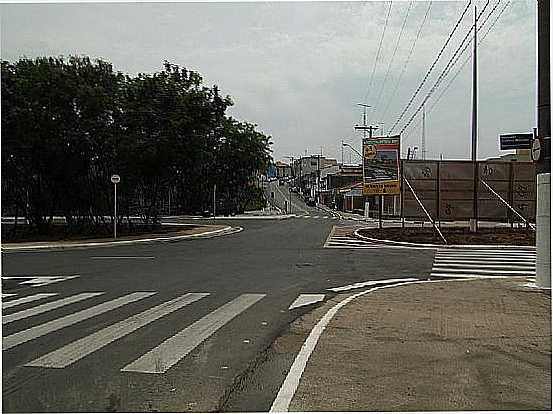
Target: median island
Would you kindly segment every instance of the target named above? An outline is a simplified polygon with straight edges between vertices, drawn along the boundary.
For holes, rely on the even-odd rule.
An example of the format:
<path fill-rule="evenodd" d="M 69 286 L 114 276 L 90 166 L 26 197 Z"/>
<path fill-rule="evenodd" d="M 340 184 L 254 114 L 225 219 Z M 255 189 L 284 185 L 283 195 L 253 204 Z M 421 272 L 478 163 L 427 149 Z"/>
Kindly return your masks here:
<path fill-rule="evenodd" d="M 449 227 L 443 226 L 440 230 L 447 241 L 449 245 L 506 245 L 529 246 L 535 246 L 535 233 L 532 229 L 503 227 L 483 228 L 479 228 L 476 233 L 472 232 L 466 227 Z M 375 239 L 401 242 L 427 244 L 439 244 L 443 245 L 444 243 L 434 228 L 414 227 L 391 227 L 393 228 L 373 229 L 362 229 L 357 232 L 361 236 Z"/>

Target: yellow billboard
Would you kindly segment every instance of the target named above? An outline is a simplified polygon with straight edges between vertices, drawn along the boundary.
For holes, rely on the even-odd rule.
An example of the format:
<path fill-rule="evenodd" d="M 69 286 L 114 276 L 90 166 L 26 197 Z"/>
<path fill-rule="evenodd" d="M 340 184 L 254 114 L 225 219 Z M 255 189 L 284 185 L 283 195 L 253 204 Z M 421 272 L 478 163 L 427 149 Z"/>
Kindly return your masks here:
<path fill-rule="evenodd" d="M 399 170 L 400 162 L 400 135 L 388 137 L 375 137 L 363 139 L 363 195 L 396 195 L 400 193 L 400 174 Z"/>

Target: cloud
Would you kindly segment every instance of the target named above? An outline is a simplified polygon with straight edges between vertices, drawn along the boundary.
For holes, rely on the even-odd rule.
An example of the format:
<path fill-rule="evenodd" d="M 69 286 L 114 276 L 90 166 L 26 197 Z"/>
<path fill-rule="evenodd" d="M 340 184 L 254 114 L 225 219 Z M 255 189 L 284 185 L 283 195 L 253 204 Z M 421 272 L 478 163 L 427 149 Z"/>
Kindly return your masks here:
<path fill-rule="evenodd" d="M 12 60 L 25 56 L 84 54 L 110 60 L 116 69 L 129 73 L 158 71 L 165 59 L 201 73 L 208 84 L 219 84 L 223 93 L 232 95 L 236 105 L 229 111 L 241 119 L 258 124 L 260 129 L 273 136 L 275 157 L 321 151 L 335 157 L 341 153 L 339 143 L 342 138 L 357 146 L 359 135 L 352 126 L 360 122 L 361 110 L 355 105 L 363 100 L 374 64 L 388 6 L 385 2 L 360 2 L 280 3 L 144 3 L 104 4 L 2 4 L 2 58 Z M 479 49 L 480 157 L 494 156 L 498 153 L 497 134 L 507 131 L 530 131 L 535 123 L 535 93 L 536 5 L 530 1 L 513 1 Z M 388 128 L 395 122 L 451 31 L 466 2 L 434 2 L 395 98 L 390 96 L 427 8 L 427 2 L 414 2 L 394 62 L 391 57 L 409 2 L 394 2 L 369 98 L 375 101 L 381 88 L 382 93 L 376 113 Z M 428 155 L 467 159 L 470 152 L 470 62 L 427 118 Z M 422 91 L 426 93 L 473 22 L 471 8 Z M 403 147 L 420 145 L 420 131 L 415 128 L 421 122 L 417 116 L 412 129 L 405 132 Z M 421 94 L 400 124 L 404 124 L 420 103 Z M 390 73 L 384 86 L 385 73 L 391 61 Z M 389 111 L 384 115 L 382 107 L 389 104 Z M 439 88 L 429 104 L 442 92 Z M 478 1 L 479 8 L 484 7 L 485 1 Z M 491 0 L 488 11 L 496 3 Z"/>

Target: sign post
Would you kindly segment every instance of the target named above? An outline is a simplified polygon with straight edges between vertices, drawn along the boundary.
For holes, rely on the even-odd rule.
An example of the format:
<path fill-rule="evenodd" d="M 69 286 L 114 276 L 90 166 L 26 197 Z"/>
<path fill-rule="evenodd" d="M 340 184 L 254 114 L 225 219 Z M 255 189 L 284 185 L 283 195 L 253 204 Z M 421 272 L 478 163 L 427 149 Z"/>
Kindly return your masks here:
<path fill-rule="evenodd" d="M 115 174 L 111 176 L 111 181 L 114 185 L 114 239 L 116 239 L 117 235 L 117 185 L 120 181 L 120 176 Z"/>

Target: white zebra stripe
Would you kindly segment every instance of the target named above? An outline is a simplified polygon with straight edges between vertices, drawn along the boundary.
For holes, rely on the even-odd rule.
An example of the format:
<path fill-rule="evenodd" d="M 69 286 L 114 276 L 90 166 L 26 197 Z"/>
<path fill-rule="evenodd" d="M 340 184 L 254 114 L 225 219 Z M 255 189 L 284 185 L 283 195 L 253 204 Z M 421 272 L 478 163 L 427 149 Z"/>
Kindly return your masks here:
<path fill-rule="evenodd" d="M 157 292 L 135 292 L 112 300 L 54 320 L 27 329 L 8 336 L 4 337 L 2 343 L 2 349 L 6 350 L 21 344 L 69 326 L 98 315 L 116 309 L 129 303 L 137 301 L 155 294 Z"/>
<path fill-rule="evenodd" d="M 71 304 L 93 297 L 98 296 L 105 292 L 85 292 L 65 298 L 50 302 L 31 308 L 17 312 L 7 315 L 3 315 L 2 320 L 2 324 L 7 324 L 14 321 L 23 319 L 43 313 L 49 311 Z"/>
<path fill-rule="evenodd" d="M 144 311 L 69 344 L 63 347 L 26 364 L 25 366 L 53 368 L 63 368 L 81 359 L 116 340 L 121 338 L 152 322 L 177 310 L 209 295 L 209 293 L 188 293 Z"/>
<path fill-rule="evenodd" d="M 128 372 L 155 373 L 164 373 L 183 358 L 206 339 L 239 314 L 263 298 L 265 294 L 244 294 L 227 303 L 163 342 L 158 346 L 145 354 L 133 362 L 124 367 L 121 371 Z"/>

